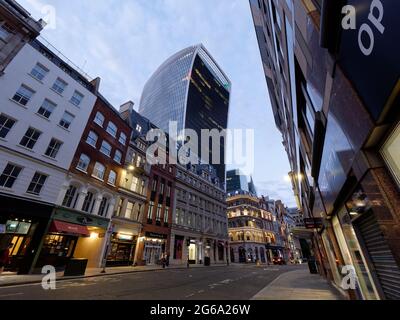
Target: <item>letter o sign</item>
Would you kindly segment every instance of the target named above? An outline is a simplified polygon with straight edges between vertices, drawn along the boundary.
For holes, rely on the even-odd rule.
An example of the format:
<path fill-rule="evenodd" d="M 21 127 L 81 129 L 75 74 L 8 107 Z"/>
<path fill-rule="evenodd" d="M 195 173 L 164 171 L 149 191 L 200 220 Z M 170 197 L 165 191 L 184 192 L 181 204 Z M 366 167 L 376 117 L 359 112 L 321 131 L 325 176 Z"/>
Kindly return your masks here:
<path fill-rule="evenodd" d="M 365 23 L 360 27 L 360 29 L 358 35 L 358 40 L 359 46 L 362 52 L 365 56 L 369 56 L 373 51 L 374 45 L 374 40 L 375 42 L 373 31 L 369 25 Z M 369 46 L 366 46 L 364 42 L 363 41 L 363 36 L 364 32 L 369 38 Z"/>

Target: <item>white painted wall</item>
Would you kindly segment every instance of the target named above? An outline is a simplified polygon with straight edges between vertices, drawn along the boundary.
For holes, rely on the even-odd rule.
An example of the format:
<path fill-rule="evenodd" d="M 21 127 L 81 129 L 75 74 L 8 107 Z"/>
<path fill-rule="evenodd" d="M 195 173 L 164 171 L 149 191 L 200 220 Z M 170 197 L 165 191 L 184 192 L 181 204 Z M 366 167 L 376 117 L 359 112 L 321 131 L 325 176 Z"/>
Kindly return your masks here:
<path fill-rule="evenodd" d="M 0 187 L 0 192 L 7 193 L 14 196 L 22 197 L 38 201 L 50 203 L 56 203 L 60 190 L 60 189 L 66 178 L 66 173 L 54 167 L 51 167 L 40 161 L 34 161 L 26 157 L 23 157 L 13 152 L 7 152 L 0 148 L 0 171 L 2 173 L 8 162 L 10 162 L 23 168 L 15 182 L 12 189 Z M 48 174 L 48 177 L 39 196 L 37 196 L 26 193 L 29 185 L 36 171 L 39 171 Z"/>
<path fill-rule="evenodd" d="M 14 126 L 6 138 L 0 140 L 1 145 L 64 169 L 68 169 L 96 100 L 96 96 L 72 78 L 38 51 L 28 44 L 21 50 L 5 70 L 5 74 L 0 79 L 0 113 L 4 113 L 18 121 Z M 25 149 L 18 144 L 30 125 L 43 133 L 32 150 Z M 25 108 L 11 100 L 22 83 L 36 92 Z M 58 105 L 50 117 L 50 119 L 46 119 L 36 114 L 45 98 L 46 98 Z M 61 140 L 63 144 L 55 160 L 49 158 L 44 155 L 52 137 Z M 50 71 L 41 82 L 30 76 L 31 69 L 39 62 Z M 50 89 L 58 76 L 69 84 L 62 96 Z M 65 111 L 73 114 L 75 118 L 70 128 L 66 130 L 58 125 Z M 84 98 L 79 108 L 69 102 L 75 90 L 83 94 Z"/>

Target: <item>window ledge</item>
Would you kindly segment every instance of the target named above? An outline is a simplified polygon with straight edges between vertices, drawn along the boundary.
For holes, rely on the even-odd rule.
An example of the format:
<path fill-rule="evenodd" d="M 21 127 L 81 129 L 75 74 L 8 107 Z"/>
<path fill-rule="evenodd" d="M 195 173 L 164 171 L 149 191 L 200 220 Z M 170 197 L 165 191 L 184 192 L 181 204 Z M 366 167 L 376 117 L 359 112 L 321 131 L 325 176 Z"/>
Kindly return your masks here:
<path fill-rule="evenodd" d="M 44 154 L 42 156 L 47 159 L 54 161 L 52 162 L 57 162 L 57 159 L 55 158 L 53 158 Z"/>
<path fill-rule="evenodd" d="M 27 147 L 23 146 L 19 144 L 15 145 L 19 147 L 19 148 L 23 149 L 32 153 L 36 153 L 35 152 L 34 150 Z"/>
<path fill-rule="evenodd" d="M 43 198 L 39 195 L 41 194 L 37 194 L 26 192 L 25 192 L 25 195 L 36 198 L 36 199 L 40 199 Z"/>
<path fill-rule="evenodd" d="M 4 138 L 0 137 L 0 141 L 4 142 L 8 142 L 8 140 Z"/>
<path fill-rule="evenodd" d="M 50 88 L 51 92 L 52 91 L 61 97 L 64 98 L 64 96 L 60 93 L 51 87 Z"/>
<path fill-rule="evenodd" d="M 57 126 L 66 131 L 70 133 L 70 131 L 71 130 L 67 129 L 59 124 L 57 124 Z"/>
<path fill-rule="evenodd" d="M 72 100 L 68 100 L 69 103 L 73 106 L 79 109 L 81 109 L 81 104 L 77 105 L 72 102 L 70 101 Z"/>
<path fill-rule="evenodd" d="M 37 78 L 30 73 L 27 73 L 29 76 L 38 82 L 42 84 L 44 84 L 43 81 Z"/>
<path fill-rule="evenodd" d="M 11 98 L 9 100 L 19 106 L 25 109 L 29 109 L 28 108 L 27 106 L 20 103 L 16 101 Z"/>
<path fill-rule="evenodd" d="M 11 186 L 11 188 L 5 187 L 0 186 L 0 190 L 5 191 L 11 193 L 15 193 L 15 192 L 12 188 Z"/>
<path fill-rule="evenodd" d="M 50 122 L 50 119 L 45 117 L 45 116 L 42 115 L 36 112 L 35 115 L 49 122 Z"/>
<path fill-rule="evenodd" d="M 103 182 L 104 182 L 104 179 L 99 178 L 96 176 L 92 174 L 91 177 L 92 177 L 97 180 Z"/>
<path fill-rule="evenodd" d="M 76 170 L 77 170 L 85 174 L 88 174 L 88 172 L 84 170 L 77 167 L 76 166 Z"/>

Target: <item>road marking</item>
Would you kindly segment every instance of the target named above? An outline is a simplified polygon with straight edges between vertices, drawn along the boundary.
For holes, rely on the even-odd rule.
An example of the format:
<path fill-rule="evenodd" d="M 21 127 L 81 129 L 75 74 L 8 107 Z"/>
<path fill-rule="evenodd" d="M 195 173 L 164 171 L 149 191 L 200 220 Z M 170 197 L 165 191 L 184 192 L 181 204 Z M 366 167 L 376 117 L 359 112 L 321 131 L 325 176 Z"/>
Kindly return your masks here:
<path fill-rule="evenodd" d="M 13 296 L 22 295 L 25 293 L 10 293 L 12 294 L 8 294 L 0 295 L 0 297 L 6 297 Z"/>
<path fill-rule="evenodd" d="M 200 290 L 196 293 L 200 293 L 198 294 L 203 293 L 206 291 L 202 290 Z"/>
<path fill-rule="evenodd" d="M 185 298 L 189 298 L 195 295 L 193 292 L 192 294 L 190 294 L 186 296 L 185 297 Z"/>

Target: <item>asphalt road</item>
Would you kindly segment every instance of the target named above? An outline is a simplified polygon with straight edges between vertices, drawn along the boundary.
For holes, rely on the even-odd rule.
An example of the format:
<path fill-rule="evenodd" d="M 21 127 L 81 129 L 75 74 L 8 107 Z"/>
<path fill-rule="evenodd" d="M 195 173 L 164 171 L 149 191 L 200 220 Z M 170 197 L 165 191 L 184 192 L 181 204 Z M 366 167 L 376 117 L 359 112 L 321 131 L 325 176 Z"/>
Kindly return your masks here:
<path fill-rule="evenodd" d="M 0 300 L 25 300 L 29 299 L 38 300 L 135 300 L 249 300 L 281 274 L 302 267 L 300 266 L 266 266 L 259 267 L 252 265 L 236 265 L 227 267 L 194 268 L 188 269 L 175 269 L 117 275 L 113 275 L 56 282 L 56 290 L 44 290 L 40 284 L 22 285 L 0 288 Z"/>

